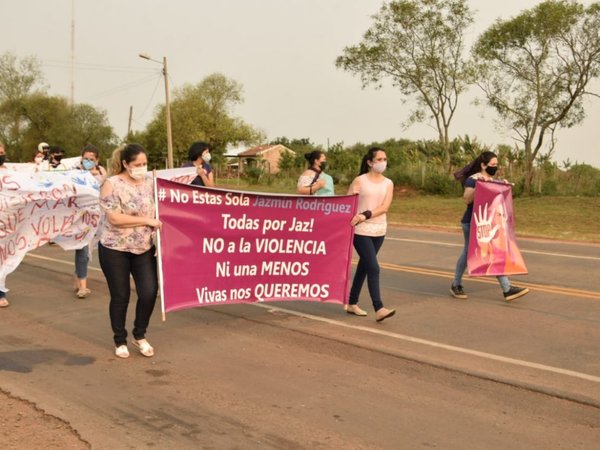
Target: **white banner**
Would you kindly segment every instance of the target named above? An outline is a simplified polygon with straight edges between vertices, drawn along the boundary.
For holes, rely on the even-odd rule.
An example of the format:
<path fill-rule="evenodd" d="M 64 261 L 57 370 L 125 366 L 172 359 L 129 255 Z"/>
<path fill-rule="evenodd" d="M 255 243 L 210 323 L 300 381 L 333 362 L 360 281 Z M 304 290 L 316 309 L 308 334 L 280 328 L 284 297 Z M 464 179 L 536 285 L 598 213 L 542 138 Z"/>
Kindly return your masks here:
<path fill-rule="evenodd" d="M 27 252 L 43 245 L 51 240 L 66 250 L 83 248 L 92 241 L 101 223 L 102 216 L 99 205 L 99 186 L 97 180 L 87 171 L 39 172 L 35 173 L 19 172 L 11 170 L 0 170 L 0 290 L 6 291 L 5 281 L 7 275 L 17 268 Z"/>

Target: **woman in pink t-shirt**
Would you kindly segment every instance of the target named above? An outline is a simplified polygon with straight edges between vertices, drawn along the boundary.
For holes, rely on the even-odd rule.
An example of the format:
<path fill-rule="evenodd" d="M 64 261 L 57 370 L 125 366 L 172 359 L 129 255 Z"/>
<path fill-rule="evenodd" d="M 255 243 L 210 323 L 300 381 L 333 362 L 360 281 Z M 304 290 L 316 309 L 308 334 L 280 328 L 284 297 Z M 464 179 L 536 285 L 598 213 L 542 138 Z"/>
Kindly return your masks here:
<path fill-rule="evenodd" d="M 367 312 L 361 309 L 357 304 L 362 286 L 366 277 L 369 292 L 376 315 L 376 321 L 380 322 L 395 314 L 395 310 L 385 308 L 381 299 L 379 281 L 380 268 L 377 259 L 377 254 L 383 243 L 387 228 L 386 214 L 391 204 L 393 196 L 393 182 L 382 174 L 388 165 L 385 150 L 375 147 L 370 149 L 363 158 L 359 176 L 354 179 L 348 190 L 349 195 L 358 194 L 358 211 L 362 211 L 351 219 L 351 225 L 355 226 L 354 247 L 359 256 L 359 260 L 351 287 L 347 312 L 359 316 L 366 316 Z"/>

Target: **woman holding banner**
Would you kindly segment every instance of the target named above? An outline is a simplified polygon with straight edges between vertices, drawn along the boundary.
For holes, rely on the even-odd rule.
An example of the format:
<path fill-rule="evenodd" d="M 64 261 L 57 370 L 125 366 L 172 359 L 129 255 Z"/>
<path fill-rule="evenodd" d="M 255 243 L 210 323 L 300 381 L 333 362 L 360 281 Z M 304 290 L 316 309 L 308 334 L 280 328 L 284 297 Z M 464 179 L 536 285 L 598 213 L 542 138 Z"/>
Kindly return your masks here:
<path fill-rule="evenodd" d="M 377 259 L 377 254 L 383 243 L 387 229 L 386 213 L 391 204 L 393 196 L 393 182 L 382 174 L 387 166 L 387 159 L 385 151 L 380 148 L 374 147 L 363 157 L 359 176 L 354 179 L 349 188 L 348 195 L 358 194 L 358 210 L 362 211 L 351 219 L 351 225 L 355 226 L 354 241 L 354 247 L 359 256 L 359 260 L 350 291 L 347 313 L 365 317 L 367 313 L 358 306 L 359 295 L 366 277 L 369 292 L 376 315 L 376 321 L 380 322 L 394 315 L 396 310 L 384 308 L 381 298 L 379 282 L 380 269 Z"/>
<path fill-rule="evenodd" d="M 74 289 L 78 298 L 82 299 L 87 297 L 92 292 L 87 286 L 87 275 L 89 259 L 89 246 L 86 246 L 75 251 L 75 282 Z M 88 144 L 83 149 L 81 153 L 81 161 L 79 169 L 89 171 L 91 175 L 95 178 L 101 187 L 107 174 L 105 169 L 99 163 L 99 151 L 94 145 Z"/>
<path fill-rule="evenodd" d="M 210 164 L 211 158 L 210 148 L 209 144 L 201 141 L 193 143 L 188 150 L 188 158 L 190 162 L 188 164 L 195 167 L 197 175 L 190 184 L 198 186 L 215 187 L 214 174 Z"/>
<path fill-rule="evenodd" d="M 126 317 L 130 296 L 130 274 L 134 279 L 138 298 L 134 323 L 132 344 L 138 348 L 143 356 L 152 357 L 155 351 L 145 338 L 146 331 L 154 308 L 158 289 L 155 249 L 153 243 L 153 235 L 156 229 L 161 227 L 161 223 L 155 217 L 153 182 L 147 175 L 147 153 L 139 144 L 130 144 L 121 149 L 117 149 L 113 154 L 111 165 L 111 176 L 103 184 L 100 195 L 100 204 L 107 217 L 106 226 L 102 231 L 99 246 L 99 261 L 107 281 L 111 297 L 109 311 L 116 349 L 115 354 L 122 359 L 129 356 L 127 345 Z"/>
<path fill-rule="evenodd" d="M 469 246 L 470 230 L 473 213 L 473 204 L 477 180 L 488 181 L 497 181 L 494 178 L 498 168 L 498 160 L 497 155 L 490 151 L 483 151 L 476 159 L 459 171 L 454 174 L 455 178 L 460 181 L 464 188 L 464 193 L 463 197 L 467 207 L 461 221 L 464 238 L 464 248 L 457 262 L 453 282 L 451 286 L 450 291 L 453 297 L 461 299 L 467 299 L 467 295 L 464 291 L 462 284 L 462 277 L 467 267 L 467 259 Z M 530 291 L 526 288 L 511 286 L 509 279 L 505 276 L 496 276 L 499 282 L 503 292 L 504 300 L 511 301 L 527 294 Z"/>
<path fill-rule="evenodd" d="M 327 163 L 325 153 L 321 151 L 315 150 L 315 151 L 305 154 L 305 158 L 307 159 L 309 166 L 307 170 L 300 175 L 297 185 L 297 193 L 304 195 L 315 195 L 319 196 L 326 195 L 335 195 L 333 180 L 331 176 L 325 173 Z"/>

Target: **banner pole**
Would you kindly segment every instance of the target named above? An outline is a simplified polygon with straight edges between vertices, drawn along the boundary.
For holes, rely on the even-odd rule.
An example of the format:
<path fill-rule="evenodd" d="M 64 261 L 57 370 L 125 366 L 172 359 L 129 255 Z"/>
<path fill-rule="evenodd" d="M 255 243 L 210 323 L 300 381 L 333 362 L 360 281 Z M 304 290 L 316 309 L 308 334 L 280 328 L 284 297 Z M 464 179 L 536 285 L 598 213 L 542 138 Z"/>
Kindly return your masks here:
<path fill-rule="evenodd" d="M 162 263 L 161 240 L 161 230 L 157 228 L 156 233 L 157 254 L 158 274 L 161 302 L 162 322 L 166 321 L 165 306 L 164 291 L 163 276 Z M 157 220 L 160 220 L 158 204 L 157 177 L 156 168 L 153 171 L 154 196 L 155 206 L 155 215 Z"/>

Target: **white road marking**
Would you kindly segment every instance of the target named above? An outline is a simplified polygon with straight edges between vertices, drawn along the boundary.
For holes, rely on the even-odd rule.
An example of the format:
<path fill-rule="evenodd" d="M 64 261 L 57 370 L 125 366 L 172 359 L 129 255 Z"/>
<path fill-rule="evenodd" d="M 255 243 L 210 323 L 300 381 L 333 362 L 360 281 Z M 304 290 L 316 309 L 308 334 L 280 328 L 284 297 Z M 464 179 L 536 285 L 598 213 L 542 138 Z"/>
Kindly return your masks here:
<path fill-rule="evenodd" d="M 567 258 L 589 260 L 600 261 L 600 257 L 567 254 L 546 252 L 530 250 L 525 250 L 521 249 L 521 253 L 532 254 L 547 256 L 562 257 Z M 446 243 L 448 242 L 409 239 L 386 237 L 386 241 L 389 240 L 405 242 L 414 243 L 436 245 L 451 247 L 458 247 L 462 248 L 464 244 Z"/>
<path fill-rule="evenodd" d="M 43 256 L 29 253 L 28 252 L 25 256 L 25 257 L 29 257 L 47 261 L 55 262 L 72 266 L 74 266 L 74 262 L 73 261 L 69 261 L 58 259 Z M 94 267 L 89 265 L 88 270 L 92 270 L 101 272 L 102 270 L 99 268 Z"/>
<path fill-rule="evenodd" d="M 600 377 L 575 371 L 507 357 L 450 345 L 382 330 L 361 326 L 352 325 L 344 322 L 282 308 L 266 304 L 259 304 L 253 303 L 251 305 L 269 310 L 282 312 L 307 319 L 347 328 L 359 330 L 396 339 L 442 349 L 454 352 L 471 355 L 490 360 L 497 361 L 518 366 L 540 370 L 568 376 L 598 383 L 600 383 Z"/>

